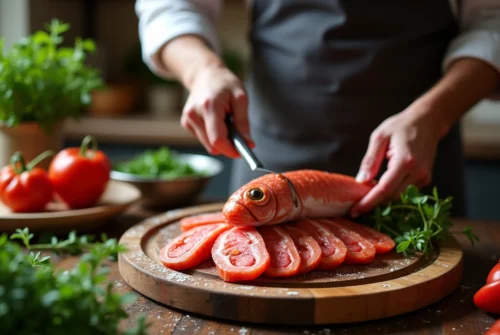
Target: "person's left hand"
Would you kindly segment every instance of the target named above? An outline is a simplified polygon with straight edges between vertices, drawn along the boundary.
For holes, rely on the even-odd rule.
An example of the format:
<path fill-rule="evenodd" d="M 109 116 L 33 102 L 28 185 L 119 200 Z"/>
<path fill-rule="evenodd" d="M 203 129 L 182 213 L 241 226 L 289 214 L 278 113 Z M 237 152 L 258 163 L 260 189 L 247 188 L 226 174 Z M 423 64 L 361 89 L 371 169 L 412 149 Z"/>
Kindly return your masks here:
<path fill-rule="evenodd" d="M 371 183 L 378 173 L 385 156 L 388 160 L 387 169 L 378 182 L 368 194 L 351 208 L 351 214 L 354 218 L 371 210 L 378 204 L 398 198 L 408 185 L 412 184 L 420 188 L 430 183 L 432 176 L 432 171 L 437 147 L 440 140 L 447 131 L 447 127 L 436 117 L 437 113 L 433 113 L 430 109 L 414 105 L 409 107 L 404 111 L 387 119 L 372 132 L 367 151 L 362 161 L 360 169 L 356 178 L 358 182 Z"/>

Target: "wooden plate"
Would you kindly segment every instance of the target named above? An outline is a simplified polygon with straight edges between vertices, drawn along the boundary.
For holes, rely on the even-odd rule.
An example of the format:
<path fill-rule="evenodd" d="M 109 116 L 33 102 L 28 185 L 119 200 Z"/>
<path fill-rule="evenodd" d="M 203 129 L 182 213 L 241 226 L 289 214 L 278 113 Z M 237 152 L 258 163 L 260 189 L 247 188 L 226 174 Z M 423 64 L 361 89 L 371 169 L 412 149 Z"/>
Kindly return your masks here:
<path fill-rule="evenodd" d="M 37 213 L 14 213 L 7 207 L 0 202 L 0 231 L 11 232 L 18 228 L 28 227 L 32 232 L 43 231 L 60 232 L 74 230 L 81 231 L 94 229 L 102 224 L 106 223 L 136 201 L 140 199 L 141 193 L 136 187 L 125 182 L 121 182 L 110 180 L 104 193 L 96 206 L 89 208 L 74 210 L 70 210 L 61 203 L 50 203 L 45 212 Z"/>
<path fill-rule="evenodd" d="M 182 272 L 167 269 L 158 260 L 158 251 L 166 242 L 180 233 L 179 219 L 186 216 L 220 210 L 223 204 L 212 204 L 171 211 L 149 219 L 129 229 L 119 240 L 130 250 L 119 257 L 119 270 L 125 281 L 138 292 L 156 301 L 191 313 L 242 322 L 295 325 L 302 324 L 328 324 L 358 322 L 383 318 L 405 313 L 430 305 L 445 297 L 457 287 L 461 279 L 462 269 L 462 251 L 457 241 L 453 239 L 443 245 L 429 257 L 405 257 L 394 252 L 384 255 L 377 255 L 373 264 L 362 266 L 344 265 L 333 271 L 315 271 L 299 277 L 282 280 L 275 280 L 263 277 L 251 282 L 237 283 L 226 283 L 217 276 L 212 260 L 208 260 L 194 269 Z"/>

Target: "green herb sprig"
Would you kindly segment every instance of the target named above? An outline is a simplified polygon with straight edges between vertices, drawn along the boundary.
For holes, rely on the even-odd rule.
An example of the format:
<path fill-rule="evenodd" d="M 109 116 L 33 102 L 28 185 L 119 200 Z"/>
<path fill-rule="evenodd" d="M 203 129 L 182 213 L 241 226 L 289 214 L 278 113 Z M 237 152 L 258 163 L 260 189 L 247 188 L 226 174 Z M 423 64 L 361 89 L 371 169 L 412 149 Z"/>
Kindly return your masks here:
<path fill-rule="evenodd" d="M 437 188 L 433 188 L 432 195 L 424 195 L 415 185 L 411 185 L 402 193 L 399 201 L 376 207 L 370 218 L 371 225 L 377 230 L 386 233 L 395 240 L 397 252 L 407 255 L 413 254 L 420 251 L 426 255 L 435 248 L 435 244 L 444 241 L 454 234 L 464 234 L 472 244 L 480 240 L 473 232 L 471 227 L 466 227 L 463 231 L 455 232 L 451 231 L 453 224 L 450 218 L 453 197 L 447 197 L 443 199 L 439 198 Z"/>
<path fill-rule="evenodd" d="M 4 333 L 23 335 L 102 334 L 140 335 L 147 334 L 148 325 L 143 317 L 139 317 L 135 327 L 123 331 L 119 330 L 119 323 L 128 316 L 123 307 L 136 299 L 134 294 L 119 294 L 112 291 L 112 282 L 105 283 L 109 270 L 103 263 L 115 254 L 124 250 L 115 239 L 108 239 L 101 243 L 81 243 L 82 239 L 76 236 L 53 244 L 56 251 L 68 250 L 74 252 L 86 250 L 75 267 L 67 271 L 56 270 L 50 260 L 50 256 L 41 256 L 40 252 L 27 254 L 21 248 L 19 244 L 12 241 L 19 239 L 32 250 L 40 246 L 29 244 L 33 236 L 26 228 L 10 235 L 10 241 L 6 234 L 0 235 L 0 323 Z M 41 249 L 51 249 L 47 246 Z"/>
<path fill-rule="evenodd" d="M 109 248 L 110 252 L 110 257 L 114 260 L 116 260 L 118 253 L 125 251 L 125 248 L 117 243 L 116 239 L 109 239 L 105 233 L 100 235 L 100 241 L 98 241 L 94 235 L 82 235 L 78 236 L 74 230 L 70 232 L 67 239 L 63 240 L 58 240 L 56 236 L 51 236 L 50 243 L 36 244 L 31 244 L 31 239 L 35 236 L 26 228 L 23 229 L 17 229 L 14 234 L 11 235 L 11 239 L 17 239 L 21 240 L 25 247 L 29 250 L 49 250 L 57 254 L 66 253 L 73 255 L 77 255 L 90 250 L 92 248 L 103 244 Z"/>

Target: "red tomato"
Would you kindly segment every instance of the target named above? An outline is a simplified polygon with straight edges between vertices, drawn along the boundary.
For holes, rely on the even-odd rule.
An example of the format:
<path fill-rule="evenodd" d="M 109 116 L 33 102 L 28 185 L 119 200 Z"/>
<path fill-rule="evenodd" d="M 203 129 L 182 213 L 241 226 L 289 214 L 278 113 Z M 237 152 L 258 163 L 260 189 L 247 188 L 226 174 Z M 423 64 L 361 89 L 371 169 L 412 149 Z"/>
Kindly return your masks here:
<path fill-rule="evenodd" d="M 110 177 L 111 165 L 107 156 L 102 152 L 97 150 L 97 145 L 95 141 L 91 136 L 87 136 L 83 140 L 80 148 L 68 148 L 61 151 L 55 156 L 49 168 L 49 177 L 53 185 L 56 194 L 70 209 L 85 208 L 90 207 L 96 204 L 104 192 Z M 92 143 L 94 148 L 90 149 L 88 147 Z"/>
<path fill-rule="evenodd" d="M 497 320 L 484 335 L 500 335 L 500 320 Z"/>
<path fill-rule="evenodd" d="M 186 231 L 198 226 L 207 224 L 220 223 L 224 223 L 225 219 L 222 212 L 215 212 L 213 213 L 208 213 L 190 216 L 181 219 L 180 222 L 181 230 Z"/>
<path fill-rule="evenodd" d="M 388 236 L 380 232 L 365 225 L 345 219 L 341 218 L 335 218 L 335 220 L 346 228 L 353 231 L 357 233 L 374 245 L 377 254 L 381 254 L 386 253 L 392 250 L 395 246 L 395 242 Z"/>
<path fill-rule="evenodd" d="M 374 245 L 357 233 L 342 226 L 334 218 L 329 220 L 321 220 L 320 222 L 324 223 L 327 225 L 334 235 L 341 239 L 347 247 L 347 253 L 343 264 L 368 264 L 374 261 L 376 250 Z"/>
<path fill-rule="evenodd" d="M 490 271 L 486 281 L 487 284 L 490 283 L 498 281 L 500 281 L 500 261 L 499 259 L 499 263 L 496 264 Z"/>
<path fill-rule="evenodd" d="M 301 259 L 300 265 L 299 269 L 298 274 L 304 274 L 313 270 L 318 267 L 321 260 L 322 254 L 321 248 L 314 238 L 310 235 L 304 231 L 298 228 L 292 226 L 288 224 L 284 224 L 283 227 L 292 239 L 297 249 Z"/>
<path fill-rule="evenodd" d="M 474 302 L 477 307 L 489 313 L 496 314 L 500 314 L 500 280 L 492 283 L 487 284 L 477 291 L 474 296 Z"/>
<path fill-rule="evenodd" d="M 205 260 L 210 258 L 211 253 L 211 249 L 215 241 L 221 233 L 231 228 L 231 226 L 221 223 L 223 224 L 212 224 L 200 226 L 183 233 L 175 238 L 160 250 L 160 260 L 164 266 L 174 270 L 184 270 L 198 265 Z"/>
<path fill-rule="evenodd" d="M 40 168 L 36 168 L 35 165 L 42 160 L 53 153 L 48 151 L 41 154 L 30 162 L 28 165 L 25 165 L 24 159 L 21 153 L 17 152 L 12 156 L 10 165 L 3 167 L 0 171 L 0 200 L 14 212 L 39 212 L 44 211 L 46 206 L 53 198 L 53 188 L 45 170 Z"/>
<path fill-rule="evenodd" d="M 270 256 L 266 249 L 264 241 L 262 237 L 254 227 L 234 227 L 220 235 L 215 242 L 212 251 L 212 257 L 218 270 L 219 275 L 224 281 L 231 282 L 252 280 L 260 276 L 270 265 Z"/>
<path fill-rule="evenodd" d="M 283 228 L 276 226 L 269 226 L 258 229 L 258 230 L 264 240 L 266 248 L 270 256 L 270 265 L 263 274 L 269 277 L 291 277 L 297 275 L 299 270 L 301 261 L 299 253 L 291 237 Z"/>
<path fill-rule="evenodd" d="M 318 269 L 332 269 L 338 267 L 344 262 L 347 251 L 345 244 L 330 231 L 328 227 L 316 220 L 305 219 L 293 224 L 298 228 L 310 234 L 318 243 L 322 251 L 322 257 L 318 266 Z"/>

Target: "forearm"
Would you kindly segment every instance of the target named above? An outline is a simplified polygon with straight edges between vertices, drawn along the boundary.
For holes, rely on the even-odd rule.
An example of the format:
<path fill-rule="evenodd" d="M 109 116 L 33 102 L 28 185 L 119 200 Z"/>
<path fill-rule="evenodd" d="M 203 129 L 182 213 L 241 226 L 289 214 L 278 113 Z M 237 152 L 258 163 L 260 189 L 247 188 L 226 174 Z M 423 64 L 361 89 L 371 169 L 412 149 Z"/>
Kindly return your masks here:
<path fill-rule="evenodd" d="M 432 121 L 442 123 L 444 133 L 467 112 L 472 107 L 482 99 L 488 96 L 496 90 L 500 83 L 500 77 L 497 70 L 482 61 L 470 58 L 465 58 L 455 61 L 443 78 L 431 89 L 414 103 L 421 108 L 412 109 L 430 114 Z"/>
<path fill-rule="evenodd" d="M 186 36 L 181 36 L 169 42 L 160 50 L 160 56 L 164 66 L 168 68 L 188 90 L 190 89 L 197 72 L 204 67 L 210 66 L 223 67 L 224 65 L 223 61 L 207 46 L 201 38 L 193 35 L 184 35 Z"/>

